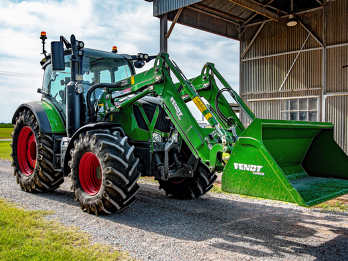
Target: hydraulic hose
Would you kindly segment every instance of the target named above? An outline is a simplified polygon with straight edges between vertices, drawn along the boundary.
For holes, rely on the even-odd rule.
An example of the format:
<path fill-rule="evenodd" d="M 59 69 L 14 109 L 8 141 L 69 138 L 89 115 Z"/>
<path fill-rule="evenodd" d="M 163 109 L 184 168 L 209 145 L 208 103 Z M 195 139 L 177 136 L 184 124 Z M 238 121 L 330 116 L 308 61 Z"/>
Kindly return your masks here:
<path fill-rule="evenodd" d="M 94 91 L 99 88 L 106 88 L 108 89 L 113 88 L 117 88 L 121 86 L 121 82 L 116 82 L 118 83 L 99 83 L 92 86 L 90 88 L 87 92 L 86 97 L 87 106 L 88 114 L 92 122 L 95 122 L 96 114 L 92 104 L 91 103 L 91 96 Z"/>
<path fill-rule="evenodd" d="M 228 93 L 229 91 L 229 89 L 225 88 L 221 89 L 217 94 L 215 100 L 216 110 L 220 118 L 221 118 L 229 125 L 227 126 L 232 126 L 233 124 L 221 111 L 219 107 L 219 102 L 218 104 L 219 98 L 223 92 L 227 91 Z"/>

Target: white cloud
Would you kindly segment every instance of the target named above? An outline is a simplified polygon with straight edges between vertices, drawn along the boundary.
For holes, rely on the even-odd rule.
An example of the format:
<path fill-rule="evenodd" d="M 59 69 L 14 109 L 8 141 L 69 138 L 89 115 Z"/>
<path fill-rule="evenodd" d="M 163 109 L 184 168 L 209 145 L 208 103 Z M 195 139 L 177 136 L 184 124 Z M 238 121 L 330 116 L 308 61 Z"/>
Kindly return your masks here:
<path fill-rule="evenodd" d="M 98 1 L 94 0 L 30 1 L 8 1 L 0 0 L 0 64 L 0 71 L 33 74 L 28 78 L 0 75 L 0 122 L 9 122 L 16 108 L 22 103 L 32 100 L 40 100 L 40 95 L 36 93 L 37 88 L 41 88 L 42 76 L 42 71 L 39 61 L 43 58 L 41 41 L 39 37 L 42 30 L 46 31 L 48 37 L 46 46 L 48 50 L 50 41 L 59 39 L 60 34 L 68 38 L 73 32 L 79 40 L 85 41 L 86 47 L 103 50 L 111 50 L 112 45 L 117 45 L 120 53 L 134 54 L 141 52 L 152 54 L 157 54 L 159 50 L 159 19 L 152 16 L 152 4 L 142 0 L 122 1 L 112 0 Z M 169 40 L 169 51 L 171 59 L 174 59 L 188 77 L 193 77 L 200 74 L 201 69 L 206 62 L 213 62 L 233 88 L 238 87 L 239 75 L 238 55 L 239 47 L 238 42 L 187 27 L 177 24 Z M 143 69 L 149 69 L 153 64 L 148 64 Z"/>

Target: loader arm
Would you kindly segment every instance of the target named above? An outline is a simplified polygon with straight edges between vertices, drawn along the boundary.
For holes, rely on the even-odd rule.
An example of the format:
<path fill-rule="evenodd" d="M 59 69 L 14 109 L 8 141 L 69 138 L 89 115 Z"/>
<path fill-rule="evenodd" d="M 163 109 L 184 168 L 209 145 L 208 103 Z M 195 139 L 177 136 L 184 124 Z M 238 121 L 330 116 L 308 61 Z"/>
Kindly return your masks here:
<path fill-rule="evenodd" d="M 215 67 L 215 65 L 211 63 L 206 63 L 202 70 L 200 75 L 190 80 L 192 84 L 200 96 L 206 99 L 209 104 L 209 109 L 214 112 L 218 121 L 220 125 L 227 129 L 231 127 L 235 127 L 236 135 L 236 140 L 245 129 L 242 123 L 237 116 L 222 93 L 227 91 L 231 96 L 251 120 L 252 121 L 256 118 L 252 111 L 248 107 L 245 103 L 240 97 L 227 82 Z M 220 81 L 224 88 L 220 90 L 218 86 L 214 76 Z M 185 97 L 185 96 L 189 95 L 183 89 L 180 94 Z M 192 100 L 188 97 L 184 100 L 188 102 Z"/>
<path fill-rule="evenodd" d="M 193 85 L 185 76 L 175 63 L 169 59 L 168 53 L 160 53 L 156 59 L 154 67 L 149 70 L 125 79 L 119 82 L 116 88 L 108 87 L 106 93 L 99 103 L 105 106 L 105 112 L 103 115 L 103 120 L 107 121 L 109 115 L 119 112 L 128 107 L 133 105 L 137 100 L 149 95 L 161 97 L 161 105 L 192 152 L 194 156 L 200 158 L 202 162 L 208 165 L 211 171 L 218 170 L 223 170 L 225 165 L 220 160 L 223 152 L 230 153 L 232 149 L 235 138 L 232 132 L 228 132 L 224 127 L 214 111 L 209 109 L 202 100 L 201 97 Z M 213 128 L 201 128 L 187 106 L 183 96 L 179 91 L 183 91 L 195 104 Z M 211 78 L 206 77 L 204 80 L 202 76 L 202 84 L 210 84 Z M 115 91 L 124 93 L 113 100 L 112 95 Z M 170 73 L 177 78 L 180 84 L 174 84 Z M 229 113 L 237 119 L 233 111 L 230 109 Z M 240 122 L 239 129 L 239 133 L 243 130 Z M 215 85 L 215 92 L 219 91 Z M 104 87 L 101 83 L 99 87 Z M 223 102 L 228 102 L 224 98 Z"/>

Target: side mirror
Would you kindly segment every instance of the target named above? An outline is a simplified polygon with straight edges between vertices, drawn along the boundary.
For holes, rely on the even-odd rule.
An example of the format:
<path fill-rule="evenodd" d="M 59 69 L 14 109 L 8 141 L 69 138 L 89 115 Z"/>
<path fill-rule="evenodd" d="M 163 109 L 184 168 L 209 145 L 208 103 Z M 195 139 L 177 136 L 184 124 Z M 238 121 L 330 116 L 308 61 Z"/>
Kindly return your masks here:
<path fill-rule="evenodd" d="M 52 41 L 51 44 L 51 56 L 52 70 L 55 71 L 63 71 L 65 70 L 64 55 L 63 42 L 59 41 Z"/>

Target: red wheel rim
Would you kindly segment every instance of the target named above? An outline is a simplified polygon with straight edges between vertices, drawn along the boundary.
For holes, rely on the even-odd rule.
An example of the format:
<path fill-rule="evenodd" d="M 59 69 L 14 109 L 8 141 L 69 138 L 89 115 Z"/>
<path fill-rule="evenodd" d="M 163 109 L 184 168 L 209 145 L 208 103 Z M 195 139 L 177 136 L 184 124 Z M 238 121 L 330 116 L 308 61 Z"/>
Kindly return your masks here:
<path fill-rule="evenodd" d="M 91 152 L 86 152 L 82 157 L 79 164 L 79 180 L 82 187 L 85 192 L 90 195 L 95 195 L 99 192 L 101 185 L 102 175 L 101 166 L 99 160 L 96 155 Z"/>
<path fill-rule="evenodd" d="M 26 126 L 20 131 L 17 143 L 17 156 L 20 169 L 24 175 L 29 176 L 33 173 L 36 165 L 37 154 L 36 143 L 35 135 L 30 127 Z"/>

